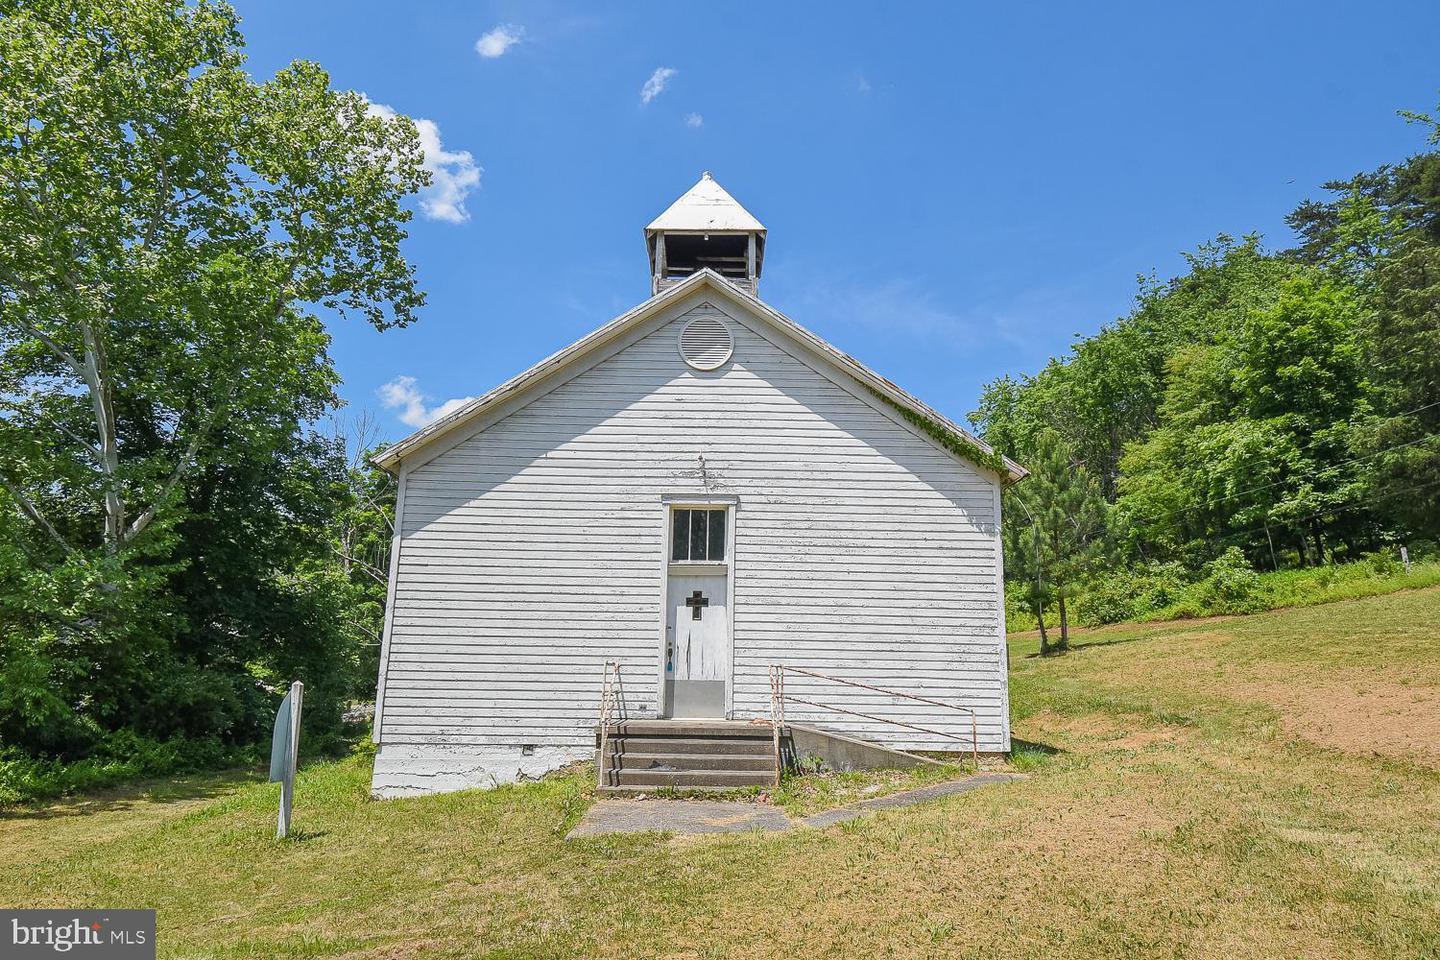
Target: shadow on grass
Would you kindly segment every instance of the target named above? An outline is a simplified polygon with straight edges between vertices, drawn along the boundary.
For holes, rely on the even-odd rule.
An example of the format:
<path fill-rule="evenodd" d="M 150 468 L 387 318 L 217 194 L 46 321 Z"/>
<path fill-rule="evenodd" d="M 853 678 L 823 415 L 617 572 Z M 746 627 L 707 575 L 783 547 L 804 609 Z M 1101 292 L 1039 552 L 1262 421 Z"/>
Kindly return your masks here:
<path fill-rule="evenodd" d="M 56 819 L 126 811 L 142 805 L 166 804 L 208 799 L 228 793 L 241 786 L 262 781 L 262 773 L 256 768 L 235 768 L 223 771 L 149 779 L 68 798 L 0 809 L 0 822 Z"/>
<path fill-rule="evenodd" d="M 1012 753 L 1022 751 L 1041 754 L 1047 756 L 1054 756 L 1066 753 L 1063 749 L 1050 744 L 1020 739 L 1012 737 Z"/>
<path fill-rule="evenodd" d="M 1048 653 L 1043 655 L 1036 651 L 1020 655 L 1017 659 L 1046 661 L 1062 659 L 1070 654 L 1081 653 L 1091 649 L 1096 649 L 1154 639 L 1170 631 L 1158 629 L 1145 629 L 1137 633 L 1110 637 L 1105 635 L 1072 637 L 1068 649 Z M 1197 620 L 1165 621 L 1164 626 L 1173 626 L 1203 622 Z"/>

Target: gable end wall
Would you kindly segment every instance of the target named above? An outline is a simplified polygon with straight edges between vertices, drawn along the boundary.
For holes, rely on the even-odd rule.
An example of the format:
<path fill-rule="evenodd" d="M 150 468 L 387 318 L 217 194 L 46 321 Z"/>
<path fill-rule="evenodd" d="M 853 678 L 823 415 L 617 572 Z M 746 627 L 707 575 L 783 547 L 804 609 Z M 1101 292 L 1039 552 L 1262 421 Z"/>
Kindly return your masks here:
<path fill-rule="evenodd" d="M 802 360 L 772 326 L 703 292 L 664 312 L 611 354 L 423 463 L 407 468 L 382 675 L 375 790 L 385 796 L 511 781 L 592 754 L 602 663 L 619 659 L 630 716 L 655 716 L 660 675 L 663 497 L 735 497 L 733 716 L 769 716 L 768 664 L 782 662 L 974 708 L 982 751 L 1009 750 L 998 528 L 998 478 L 953 457 L 909 426 L 820 359 Z M 788 717 L 906 749 L 968 749 L 970 723 L 967 715 L 792 675 L 791 694 L 961 736 L 964 742 L 791 704 Z M 687 318 L 706 312 L 723 316 L 737 339 L 733 361 L 710 374 L 691 370 L 677 356 L 677 333 Z"/>

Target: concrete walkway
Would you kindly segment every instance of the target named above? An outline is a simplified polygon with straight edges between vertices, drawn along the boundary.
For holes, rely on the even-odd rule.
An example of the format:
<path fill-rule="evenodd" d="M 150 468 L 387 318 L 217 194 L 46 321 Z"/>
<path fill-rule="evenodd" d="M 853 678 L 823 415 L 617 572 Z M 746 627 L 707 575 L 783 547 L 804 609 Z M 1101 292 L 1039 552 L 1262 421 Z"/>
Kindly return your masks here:
<path fill-rule="evenodd" d="M 966 793 L 990 784 L 1019 779 L 1024 775 L 1008 773 L 981 773 L 969 777 L 862 801 L 819 813 L 800 820 L 793 820 L 780 808 L 762 804 L 734 801 L 640 800 L 607 799 L 596 801 L 566 839 L 645 832 L 666 832 L 683 835 L 743 832 L 757 830 L 771 832 L 805 827 L 824 828 L 882 810 L 904 808 L 942 797 Z"/>
<path fill-rule="evenodd" d="M 803 826 L 820 828 L 827 827 L 863 816 L 875 811 L 910 807 L 936 798 L 966 793 L 994 783 L 1005 782 L 1024 778 L 1023 774 L 1003 773 L 981 773 L 958 780 L 945 782 L 862 801 L 815 814 L 800 821 Z"/>

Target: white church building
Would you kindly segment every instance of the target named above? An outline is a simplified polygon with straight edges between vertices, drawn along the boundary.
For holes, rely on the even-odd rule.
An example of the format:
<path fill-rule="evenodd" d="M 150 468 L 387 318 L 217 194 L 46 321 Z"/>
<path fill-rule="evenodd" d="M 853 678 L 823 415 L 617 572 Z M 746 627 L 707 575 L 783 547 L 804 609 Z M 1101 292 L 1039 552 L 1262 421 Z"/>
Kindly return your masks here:
<path fill-rule="evenodd" d="M 587 336 L 384 451 L 375 461 L 399 480 L 375 719 L 374 794 L 396 796 L 506 783 L 596 756 L 603 684 L 612 682 L 611 743 L 600 777 L 610 786 L 740 785 L 774 776 L 775 667 L 783 666 L 783 722 L 801 730 L 906 751 L 1006 753 L 1010 748 L 1000 526 L 1002 489 L 1026 473 L 952 421 L 758 299 L 767 230 L 708 174 L 646 228 L 652 297 Z"/>

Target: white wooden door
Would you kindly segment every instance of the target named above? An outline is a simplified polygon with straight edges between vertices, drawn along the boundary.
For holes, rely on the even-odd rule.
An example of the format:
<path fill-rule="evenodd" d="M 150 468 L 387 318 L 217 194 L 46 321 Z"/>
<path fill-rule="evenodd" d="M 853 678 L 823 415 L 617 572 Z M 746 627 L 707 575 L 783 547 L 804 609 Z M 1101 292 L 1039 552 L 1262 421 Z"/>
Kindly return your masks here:
<path fill-rule="evenodd" d="M 666 642 L 666 670 L 669 716 L 676 718 L 721 718 L 725 716 L 726 688 L 731 672 L 731 652 L 728 607 L 728 579 L 725 573 L 697 575 L 672 571 L 668 579 Z"/>

